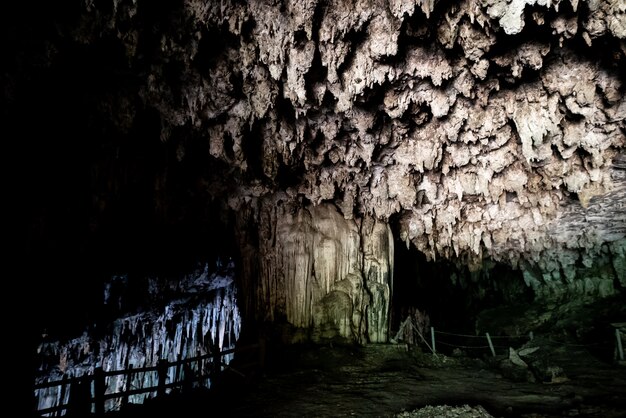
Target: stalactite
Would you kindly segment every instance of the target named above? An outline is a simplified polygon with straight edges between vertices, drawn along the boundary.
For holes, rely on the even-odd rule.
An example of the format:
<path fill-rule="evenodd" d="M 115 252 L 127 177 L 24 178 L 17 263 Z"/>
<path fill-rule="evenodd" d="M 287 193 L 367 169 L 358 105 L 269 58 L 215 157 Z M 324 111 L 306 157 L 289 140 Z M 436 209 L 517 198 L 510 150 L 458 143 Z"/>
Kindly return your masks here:
<path fill-rule="evenodd" d="M 39 346 L 40 368 L 37 382 L 56 381 L 61 380 L 63 376 L 76 377 L 94 373 L 95 367 L 101 367 L 105 371 L 128 370 L 129 364 L 136 368 L 155 366 L 161 358 L 171 362 L 233 347 L 239 337 L 241 322 L 237 301 L 237 294 L 234 282 L 234 264 L 223 271 L 208 275 L 206 267 L 178 282 L 178 289 L 186 291 L 187 298 L 172 301 L 161 310 L 155 310 L 122 317 L 112 323 L 108 332 L 103 337 L 95 337 L 103 331 L 84 333 L 81 337 L 65 342 L 44 342 Z M 153 372 L 134 373 L 130 382 L 122 375 L 107 377 L 106 393 L 118 393 L 129 387 L 144 388 L 158 385 L 158 375 Z M 37 390 L 35 394 L 39 409 L 69 403 L 70 389 L 65 390 L 65 399 L 60 399 L 62 391 L 60 386 Z M 129 396 L 129 402 L 141 404 L 147 398 L 155 396 L 154 392 Z M 119 410 L 121 398 L 107 400 L 105 407 L 107 411 Z M 168 382 L 180 380 L 176 374 L 176 367 L 168 370 Z M 227 365 L 233 357 L 231 353 L 222 358 Z M 194 362 L 190 366 L 193 372 L 197 371 L 198 364 Z M 208 379 L 203 384 L 210 385 Z"/>
<path fill-rule="evenodd" d="M 148 126 L 153 135 L 145 142 L 175 156 L 154 180 L 144 206 L 158 205 L 152 215 L 168 218 L 161 201 L 172 166 L 198 174 L 190 194 L 206 196 L 199 206 L 216 199 L 237 215 L 237 238 L 240 245 L 244 315 L 263 321 L 285 321 L 298 329 L 313 330 L 314 340 L 334 336 L 358 340 L 384 341 L 393 265 L 387 224 L 396 218 L 397 234 L 432 261 L 445 259 L 477 271 L 491 260 L 524 269 L 524 282 L 538 297 L 554 301 L 573 295 L 598 299 L 623 291 L 626 226 L 624 195 L 626 20 L 623 1 L 465 0 L 459 2 L 386 0 L 252 2 L 188 0 L 160 9 L 150 2 L 111 2 L 74 2 L 72 24 L 50 25 L 36 59 L 13 59 L 6 92 L 30 91 L 31 76 L 48 71 L 53 82 L 74 67 L 78 49 L 115 58 L 103 72 L 114 86 L 128 82 L 128 89 L 99 89 L 75 95 L 96 110 L 85 111 L 86 119 L 101 127 L 99 148 L 142 150 L 146 144 L 134 142 L 134 127 Z M 100 226 L 117 190 L 138 163 L 116 151 L 109 161 L 95 161 L 96 190 L 89 196 L 94 202 L 95 226 Z M 104 175 L 119 155 L 126 165 L 112 180 Z M 38 101 L 38 86 L 23 102 Z M 156 17 L 147 27 L 136 16 Z M 98 60 L 87 68 L 100 70 Z M 50 82 L 42 75 L 40 85 Z"/>

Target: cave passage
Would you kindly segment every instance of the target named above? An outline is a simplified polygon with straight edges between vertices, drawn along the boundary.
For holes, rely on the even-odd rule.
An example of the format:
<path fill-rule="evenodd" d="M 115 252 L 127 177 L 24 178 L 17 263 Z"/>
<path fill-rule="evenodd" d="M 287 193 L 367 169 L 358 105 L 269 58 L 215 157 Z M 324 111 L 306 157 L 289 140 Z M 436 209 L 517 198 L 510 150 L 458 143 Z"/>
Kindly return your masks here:
<path fill-rule="evenodd" d="M 477 324 L 480 314 L 497 307 L 512 317 L 526 305 L 530 305 L 533 300 L 533 292 L 524 284 L 522 272 L 507 265 L 487 261 L 481 270 L 472 272 L 468 267 L 452 263 L 446 260 L 429 261 L 425 255 L 412 246 L 407 249 L 406 244 L 396 237 L 394 253 L 395 259 L 394 286 L 391 307 L 391 338 L 410 315 L 430 344 L 430 327 L 434 327 L 437 332 L 453 333 L 474 336 L 479 331 L 483 333 L 487 331 L 492 335 L 507 334 L 512 327 L 486 330 L 479 330 Z M 464 347 L 471 347 L 472 338 L 445 336 L 446 341 L 440 341 L 437 351 L 450 354 L 455 346 Z M 466 349 L 473 355 L 481 355 L 485 350 Z M 421 340 L 412 341 L 428 350 Z"/>

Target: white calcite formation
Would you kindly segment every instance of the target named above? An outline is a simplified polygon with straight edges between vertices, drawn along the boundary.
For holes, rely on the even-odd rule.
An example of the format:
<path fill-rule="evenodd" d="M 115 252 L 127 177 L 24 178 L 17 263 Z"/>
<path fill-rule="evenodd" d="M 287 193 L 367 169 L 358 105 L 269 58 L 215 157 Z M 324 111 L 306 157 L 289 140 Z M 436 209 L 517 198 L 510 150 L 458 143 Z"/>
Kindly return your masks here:
<path fill-rule="evenodd" d="M 188 158 L 187 143 L 172 132 L 183 131 L 207 143 L 206 150 L 223 170 L 206 180 L 206 192 L 236 212 L 242 259 L 243 309 L 262 320 L 283 320 L 318 340 L 333 335 L 359 340 L 385 341 L 387 334 L 393 252 L 389 220 L 399 227 L 393 232 L 432 260 L 447 259 L 476 271 L 493 261 L 524 269 L 524 279 L 539 297 L 557 299 L 573 294 L 594 298 L 609 296 L 626 285 L 626 228 L 624 168 L 612 164 L 626 148 L 625 120 L 626 4 L 621 0 L 466 0 L 458 2 L 383 0 L 185 1 L 168 16 L 168 24 L 154 23 L 149 30 L 136 23 L 143 3 L 114 1 L 106 10 L 86 0 L 80 28 L 60 34 L 85 45 L 100 39 L 115 39 L 131 68 L 144 76 L 138 86 L 139 105 L 113 92 L 102 106 L 122 133 L 128 131 L 138 106 L 150 106 L 159 114 L 161 140 L 174 146 L 179 162 Z M 153 61 L 146 65 L 142 41 L 149 31 L 156 40 Z"/>
<path fill-rule="evenodd" d="M 172 362 L 233 348 L 239 336 L 241 325 L 233 276 L 234 272 L 232 267 L 224 273 L 208 275 L 206 268 L 186 277 L 181 283 L 186 293 L 186 297 L 172 302 L 162 308 L 122 317 L 114 321 L 106 330 L 94 329 L 66 342 L 56 341 L 44 341 L 38 348 L 39 374 L 36 384 L 93 374 L 96 367 L 101 367 L 106 372 L 156 366 L 161 358 Z M 124 375 L 106 377 L 106 394 L 119 393 L 126 390 L 158 386 L 158 372 L 135 372 L 130 380 Z M 64 387 L 58 386 L 35 390 L 38 410 L 69 403 L 72 395 L 70 384 Z M 184 378 L 182 368 L 169 367 L 166 383 L 179 382 Z M 156 395 L 156 391 L 128 396 L 128 402 L 139 404 Z M 119 410 L 122 398 L 118 397 L 105 401 L 105 411 Z M 198 362 L 190 362 L 190 370 L 194 375 L 198 374 Z M 214 366 L 207 359 L 202 366 L 205 374 Z M 234 354 L 228 354 L 222 357 L 222 362 L 228 365 Z M 210 381 L 207 377 L 199 383 L 210 388 Z"/>

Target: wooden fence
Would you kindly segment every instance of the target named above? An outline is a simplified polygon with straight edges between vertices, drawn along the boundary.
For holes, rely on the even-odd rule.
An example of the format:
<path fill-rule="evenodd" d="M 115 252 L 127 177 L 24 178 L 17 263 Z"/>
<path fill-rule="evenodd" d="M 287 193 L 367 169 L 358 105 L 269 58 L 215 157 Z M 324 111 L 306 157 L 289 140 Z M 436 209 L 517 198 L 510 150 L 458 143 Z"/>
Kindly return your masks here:
<path fill-rule="evenodd" d="M 112 399 L 122 398 L 122 405 L 127 404 L 130 396 L 152 392 L 156 392 L 157 398 L 165 395 L 167 389 L 179 387 L 184 388 L 191 388 L 193 384 L 216 375 L 222 371 L 222 367 L 229 368 L 241 376 L 245 376 L 241 371 L 234 369 L 222 362 L 222 357 L 229 354 L 258 350 L 258 356 L 256 361 L 238 366 L 241 370 L 252 366 L 263 367 L 265 354 L 265 345 L 261 342 L 255 344 L 214 353 L 209 353 L 191 358 L 182 359 L 180 358 L 176 361 L 160 360 L 156 366 L 134 368 L 130 364 L 126 370 L 105 371 L 100 367 L 96 368 L 93 374 L 70 378 L 66 376 L 61 380 L 41 383 L 34 386 L 35 390 L 43 389 L 57 386 L 61 386 L 60 402 L 64 402 L 67 388 L 75 388 L 79 385 L 90 389 L 85 392 L 89 398 L 80 400 L 88 406 L 90 413 L 94 404 L 93 411 L 98 415 L 103 415 L 105 411 L 105 401 Z M 132 389 L 130 384 L 134 374 L 156 372 L 158 376 L 158 385 Z M 106 393 L 107 388 L 106 377 L 126 375 L 126 383 L 124 391 L 112 393 Z M 42 409 L 36 409 L 36 415 L 55 414 L 60 417 L 62 411 L 80 407 L 70 400 L 68 403 Z M 171 367 L 176 367 L 175 380 L 167 383 L 167 376 Z M 192 363 L 197 363 L 197 370 L 193 373 L 189 373 Z M 208 367 L 204 367 L 207 360 L 212 360 Z M 181 369 L 185 371 L 181 374 Z"/>

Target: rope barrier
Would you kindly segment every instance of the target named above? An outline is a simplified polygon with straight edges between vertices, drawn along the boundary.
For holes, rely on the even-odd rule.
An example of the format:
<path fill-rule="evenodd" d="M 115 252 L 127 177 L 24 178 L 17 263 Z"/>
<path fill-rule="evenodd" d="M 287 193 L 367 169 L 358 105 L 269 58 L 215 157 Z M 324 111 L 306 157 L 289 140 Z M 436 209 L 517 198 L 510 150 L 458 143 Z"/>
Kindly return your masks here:
<path fill-rule="evenodd" d="M 485 336 L 483 335 L 471 335 L 454 333 L 435 330 L 434 332 L 439 334 L 446 335 L 456 336 L 470 338 L 485 338 Z M 492 339 L 523 339 L 528 338 L 527 336 L 491 336 Z"/>
<path fill-rule="evenodd" d="M 445 346 L 460 348 L 469 349 L 480 349 L 489 348 L 488 345 L 475 346 L 471 346 L 461 345 L 449 343 L 439 340 L 438 339 L 437 344 L 441 344 Z M 549 340 L 552 344 L 559 345 L 567 346 L 582 347 L 602 345 L 608 345 L 608 342 L 604 342 L 587 344 L 571 344 L 552 341 L 554 340 Z M 501 345 L 494 345 L 495 348 L 499 348 L 506 349 L 510 346 Z M 481 338 L 486 338 L 485 336 Z"/>
<path fill-rule="evenodd" d="M 484 336 L 476 335 L 469 335 L 461 334 L 446 332 L 435 330 L 434 332 L 437 334 L 449 335 L 453 336 L 457 336 L 471 338 L 485 338 Z"/>
<path fill-rule="evenodd" d="M 489 339 L 512 340 L 527 340 L 531 343 L 534 339 L 532 332 L 527 336 L 498 336 L 476 335 L 472 335 L 441 331 L 435 329 L 431 327 L 431 334 L 433 342 L 433 347 L 430 346 L 425 340 L 418 328 L 413 323 L 412 318 L 408 317 L 403 323 L 394 340 L 398 340 L 408 321 L 418 333 L 426 345 L 435 353 L 434 346 L 435 340 L 434 335 L 436 334 L 467 338 L 483 338 L 490 342 Z M 561 346 L 578 347 L 604 346 L 611 345 L 609 340 L 594 343 L 582 344 L 569 343 L 560 341 L 556 341 L 548 337 L 546 337 L 547 342 L 553 345 Z M 437 340 L 436 343 L 451 347 L 466 349 L 481 349 L 490 348 L 490 345 L 472 346 L 454 344 L 443 341 Z M 492 347 L 506 349 L 511 346 L 496 345 Z M 539 345 L 543 342 L 537 342 Z"/>
<path fill-rule="evenodd" d="M 489 348 L 489 346 L 488 345 L 482 346 L 467 346 L 451 344 L 440 341 L 437 341 L 437 344 L 441 344 L 447 346 L 459 348 L 472 349 L 480 349 Z"/>
<path fill-rule="evenodd" d="M 547 338 L 549 342 L 555 345 L 567 346 L 576 347 L 587 347 L 592 346 L 607 345 L 611 342 L 607 340 L 601 342 L 585 344 L 576 344 L 557 341 L 555 341 L 550 338 Z"/>

